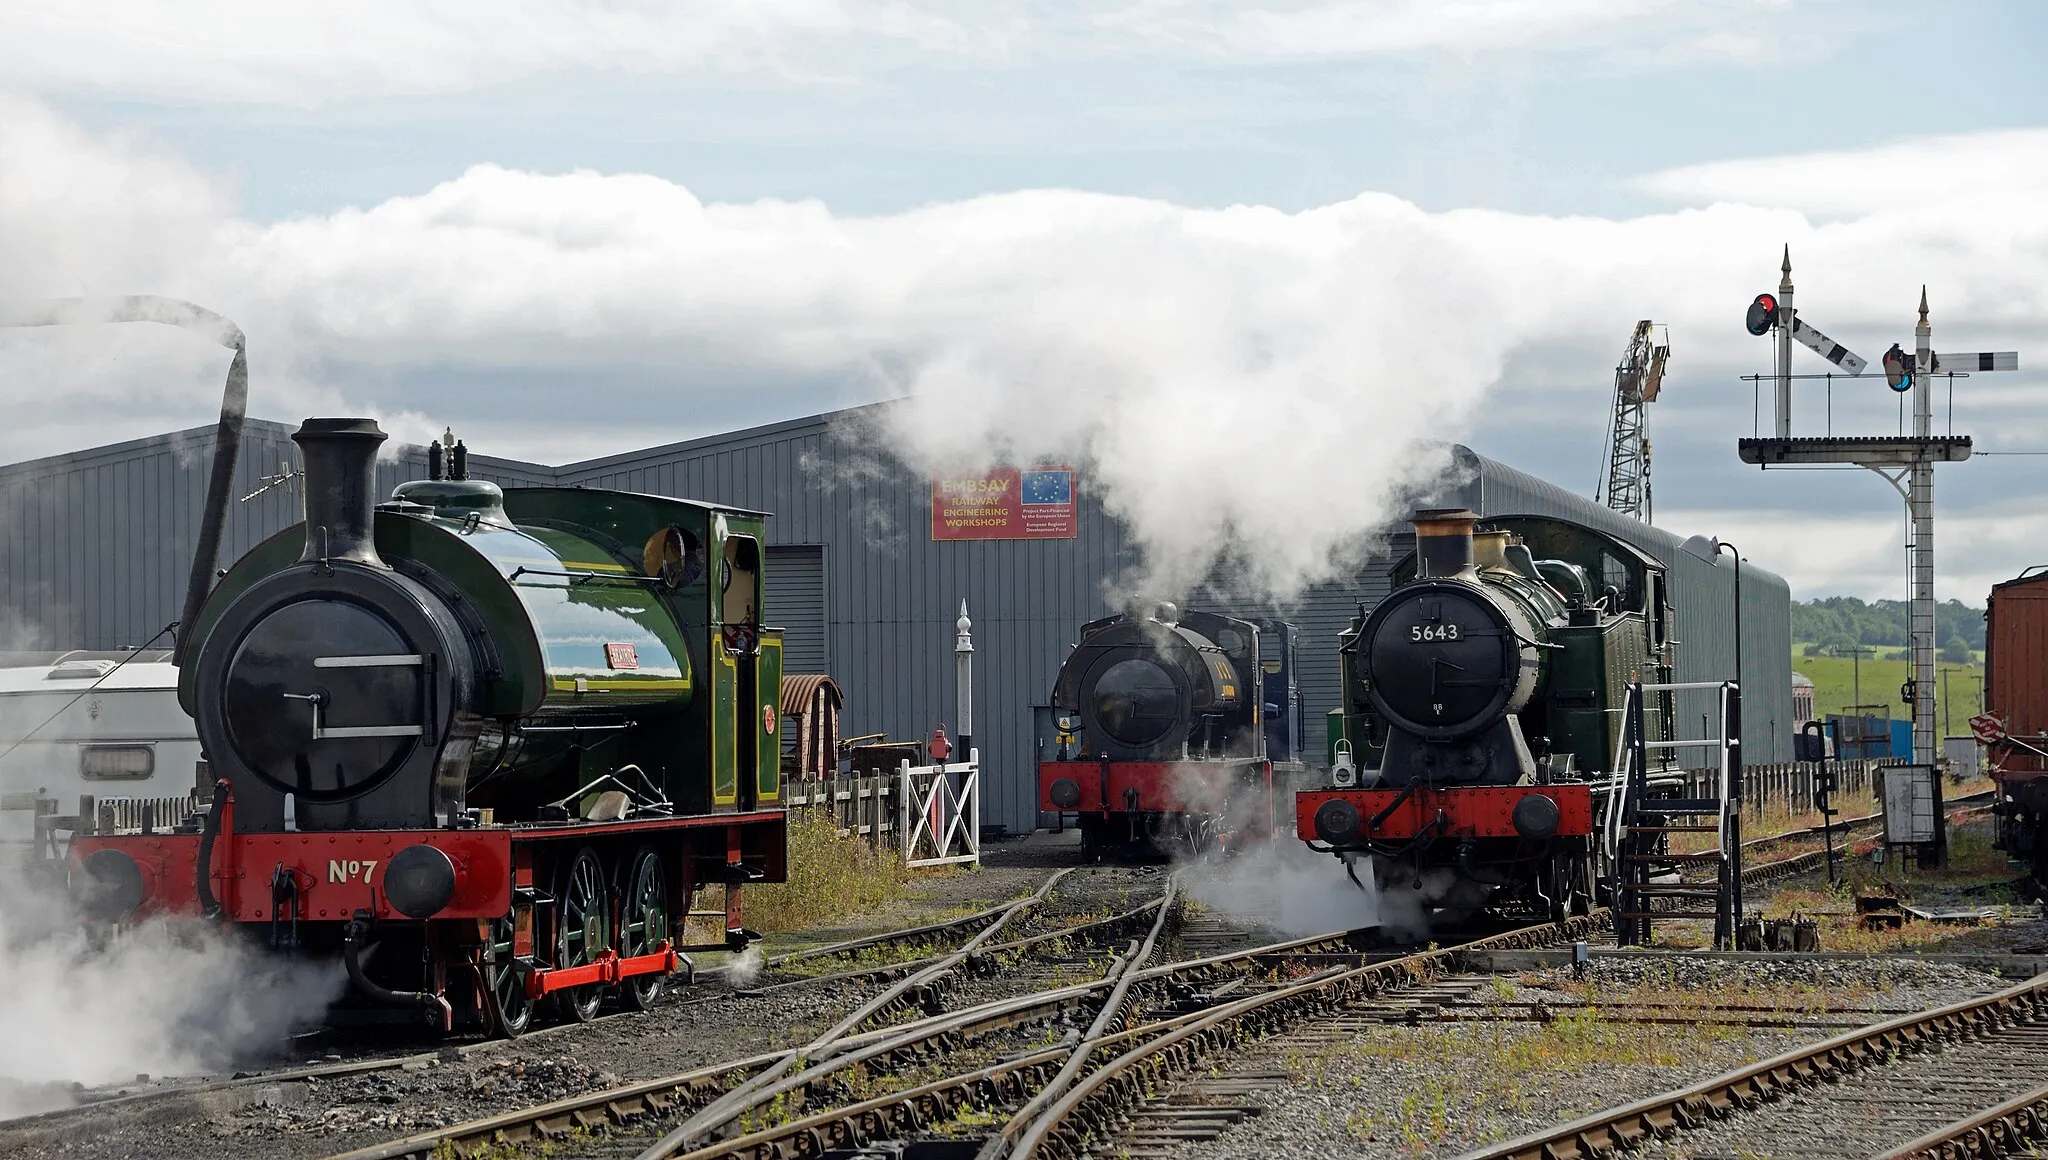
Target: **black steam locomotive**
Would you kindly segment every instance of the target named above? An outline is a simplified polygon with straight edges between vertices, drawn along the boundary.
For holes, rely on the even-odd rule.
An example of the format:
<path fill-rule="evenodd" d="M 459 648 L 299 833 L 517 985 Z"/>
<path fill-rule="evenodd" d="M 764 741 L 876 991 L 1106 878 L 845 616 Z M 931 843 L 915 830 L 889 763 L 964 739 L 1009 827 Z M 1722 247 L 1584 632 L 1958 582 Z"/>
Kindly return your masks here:
<path fill-rule="evenodd" d="M 1489 907 L 1558 917 L 1586 911 L 1594 902 L 1598 834 L 1627 720 L 1622 710 L 1631 680 L 1669 685 L 1674 645 L 1664 567 L 1655 558 L 1611 536 L 1567 521 L 1529 517 L 1498 519 L 1476 536 L 1473 512 L 1429 509 L 1416 514 L 1417 555 L 1397 573 L 1395 590 L 1341 635 L 1342 717 L 1330 786 L 1297 795 L 1296 833 L 1313 847 L 1369 864 L 1382 891 L 1406 894 L 1427 912 L 1449 922 Z M 1671 694 L 1660 690 L 1645 696 L 1641 714 L 1651 740 L 1669 738 Z M 1677 771 L 1664 750 L 1644 780 L 1669 788 Z"/>
<path fill-rule="evenodd" d="M 1088 622 L 1058 674 L 1049 711 L 1051 737 L 1041 736 L 1039 774 L 1040 810 L 1077 818 L 1085 847 L 1096 853 L 1197 854 L 1234 846 L 1271 832 L 1276 768 L 1284 781 L 1301 766 L 1300 712 L 1294 665 L 1295 627 L 1282 621 L 1239 619 L 1161 604 L 1145 615 L 1125 614 Z"/>
<path fill-rule="evenodd" d="M 284 953 L 339 956 L 360 1006 L 412 1008 L 438 1026 L 523 1031 L 542 1000 L 574 1019 L 590 1019 L 608 994 L 644 1007 L 685 963 L 684 918 L 700 886 L 725 886 L 725 946 L 744 945 L 739 886 L 785 878 L 786 837 L 780 799 L 781 633 L 761 625 L 763 515 L 692 501 L 591 489 L 511 489 L 466 477 L 462 447 L 381 504 L 373 494 L 374 460 L 385 435 L 370 419 L 309 419 L 294 436 L 303 454 L 306 521 L 252 549 L 220 579 L 184 640 L 179 697 L 197 724 L 208 813 L 168 832 L 76 836 L 70 847 L 72 886 L 86 915 L 105 924 L 168 914 L 216 920 Z"/>

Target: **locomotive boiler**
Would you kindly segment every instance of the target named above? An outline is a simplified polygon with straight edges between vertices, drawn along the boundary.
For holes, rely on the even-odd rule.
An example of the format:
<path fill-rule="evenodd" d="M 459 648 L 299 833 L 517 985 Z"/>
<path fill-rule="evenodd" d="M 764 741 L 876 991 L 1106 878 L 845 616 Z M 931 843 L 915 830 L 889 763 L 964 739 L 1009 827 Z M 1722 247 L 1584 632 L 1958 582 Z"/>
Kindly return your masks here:
<path fill-rule="evenodd" d="M 786 876 L 779 765 L 780 631 L 761 625 L 763 514 L 712 504 L 597 489 L 513 488 L 467 477 L 465 448 L 433 446 L 429 479 L 402 483 L 385 503 L 374 496 L 375 457 L 386 436 L 371 419 L 314 419 L 299 428 L 306 520 L 245 554 L 211 591 L 184 641 L 179 698 L 196 723 L 208 811 L 173 833 L 77 836 L 70 847 L 73 887 L 84 913 L 105 924 L 169 913 L 218 921 L 283 953 L 340 957 L 358 1006 L 413 1008 L 444 1029 L 471 1025 L 517 1035 L 544 1002 L 571 1019 L 590 1019 L 608 995 L 644 1007 L 685 964 L 684 915 L 700 886 L 725 885 L 725 945 L 744 945 L 740 885 Z"/>
<path fill-rule="evenodd" d="M 1594 898 L 1597 823 L 1623 736 L 1623 706 L 1630 680 L 1669 684 L 1672 645 L 1663 567 L 1656 559 L 1604 533 L 1562 520 L 1522 517 L 1495 520 L 1480 533 L 1472 512 L 1431 508 L 1415 514 L 1416 553 L 1387 597 L 1340 635 L 1342 703 L 1330 785 L 1296 795 L 1296 834 L 1315 848 L 1338 854 L 1356 878 L 1356 862 L 1368 863 L 1382 891 L 1407 894 L 1426 912 L 1449 922 L 1487 908 L 1560 917 L 1588 910 Z M 1653 738 L 1668 736 L 1670 694 L 1648 696 L 1643 715 Z"/>
<path fill-rule="evenodd" d="M 1085 847 L 1094 853 L 1194 854 L 1234 846 L 1271 830 L 1275 772 L 1299 769 L 1299 700 L 1294 681 L 1294 627 L 1281 621 L 1240 619 L 1161 604 L 1144 614 L 1124 614 L 1088 622 L 1061 668 L 1052 692 L 1052 737 L 1041 739 L 1040 810 L 1076 817 Z"/>

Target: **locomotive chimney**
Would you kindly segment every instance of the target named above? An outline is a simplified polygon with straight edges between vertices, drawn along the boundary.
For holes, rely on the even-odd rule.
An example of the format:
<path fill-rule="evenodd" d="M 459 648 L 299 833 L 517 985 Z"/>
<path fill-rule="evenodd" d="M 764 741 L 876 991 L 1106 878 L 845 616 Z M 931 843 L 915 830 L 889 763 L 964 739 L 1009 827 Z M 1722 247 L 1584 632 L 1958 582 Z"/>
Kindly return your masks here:
<path fill-rule="evenodd" d="M 1421 509 L 1412 518 L 1415 531 L 1419 566 L 1418 578 L 1453 576 L 1474 568 L 1474 529 L 1478 516 L 1468 509 Z"/>
<path fill-rule="evenodd" d="M 292 438 L 300 446 L 303 465 L 306 542 L 301 562 L 346 560 L 372 567 L 385 567 L 375 549 L 373 534 L 374 481 L 376 452 L 387 437 L 372 418 L 308 418 Z"/>

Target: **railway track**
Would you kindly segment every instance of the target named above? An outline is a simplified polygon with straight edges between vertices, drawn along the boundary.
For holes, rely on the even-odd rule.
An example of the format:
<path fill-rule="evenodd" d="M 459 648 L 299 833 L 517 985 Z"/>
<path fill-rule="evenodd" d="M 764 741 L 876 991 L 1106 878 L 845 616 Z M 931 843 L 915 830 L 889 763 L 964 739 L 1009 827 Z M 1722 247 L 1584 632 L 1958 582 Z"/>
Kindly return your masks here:
<path fill-rule="evenodd" d="M 1156 1121 L 1172 1109 L 1136 1099 L 1145 1087 L 1244 1036 L 1272 1033 L 1313 1013 L 1350 1022 L 1408 1018 L 1433 995 L 1395 996 L 1456 969 L 1459 953 L 1574 940 L 1595 932 L 1594 921 L 1561 928 L 1538 927 L 1393 959 L 1371 954 L 1367 932 L 1354 931 L 1237 949 L 1159 966 L 1148 964 L 1172 918 L 1163 899 L 1087 924 L 1089 936 L 1120 937 L 1142 920 L 1154 925 L 1144 944 L 1108 960 L 1098 977 L 1064 982 L 1027 971 L 1007 971 L 1007 991 L 956 996 L 970 1001 L 948 1012 L 931 982 L 1084 932 L 1060 930 L 997 943 L 1006 919 L 979 914 L 977 942 L 959 950 L 822 976 L 822 980 L 892 979 L 884 993 L 798 1052 L 760 1055 L 463 1124 L 343 1155 L 352 1160 L 476 1154 L 492 1148 L 548 1141 L 557 1149 L 657 1160 L 813 1156 L 878 1140 L 910 1138 L 959 1124 L 963 1108 L 1030 1108 L 1030 1118 L 1004 1120 L 986 1146 L 990 1155 L 1078 1156 L 1086 1141 L 1116 1134 L 1129 1114 Z M 1185 946 L 1227 945 L 1234 935 L 1227 921 L 1206 915 L 1180 934 Z M 1803 854 L 1745 868 L 1751 886 L 1804 871 L 1818 860 Z M 1033 1044 L 1018 1029 L 1065 1021 L 1066 1038 Z M 888 1010 L 923 1010 L 923 1017 L 876 1030 L 870 1025 Z M 1231 1122 L 1228 1110 L 1190 1113 L 1209 1128 Z M 1784 1025 L 1783 1017 L 1754 1013 L 1729 1018 L 1758 1025 Z M 663 1120 L 673 1126 L 664 1136 L 629 1138 Z M 1486 1018 L 1541 1018 L 1532 1011 L 1493 1011 Z M 904 1073 L 920 1081 L 883 1082 L 876 1094 L 876 1078 Z M 819 950 L 858 951 L 860 942 Z"/>
<path fill-rule="evenodd" d="M 1411 986 L 1455 965 L 1459 952 L 1547 944 L 1585 937 L 1599 929 L 1599 918 L 1490 936 L 1458 947 L 1390 958 L 1370 952 L 1371 931 L 1347 931 L 1233 950 L 1162 965 L 1148 965 L 1171 921 L 1170 907 L 1161 907 L 1146 938 L 1115 958 L 1099 978 L 977 1004 L 882 1030 L 843 1033 L 793 1071 L 783 1055 L 761 1055 L 345 1153 L 347 1160 L 484 1154 L 498 1148 L 548 1142 L 556 1155 L 593 1154 L 698 1160 L 800 1156 L 959 1129 L 964 1110 L 1016 1109 L 980 1146 L 993 1155 L 1073 1155 L 1077 1142 L 1095 1134 L 1097 1119 L 1129 1103 L 1141 1076 L 1184 1063 L 1244 1036 L 1267 1033 L 1310 1014 Z M 1014 1032 L 1063 1020 L 1070 1031 L 1035 1044 Z M 631 1133 L 661 1118 L 679 1124 L 658 1139 Z M 876 1076 L 915 1078 L 861 1098 Z M 933 1068 L 934 1059 L 949 1059 L 957 1066 Z"/>
<path fill-rule="evenodd" d="M 289 1094 L 328 1081 L 456 1063 L 481 1052 L 583 1033 L 616 1019 L 633 1019 L 635 1014 L 619 1010 L 588 1024 L 565 1023 L 536 1029 L 517 1040 L 478 1040 L 438 1045 L 428 1050 L 404 1050 L 355 1059 L 333 1059 L 167 1083 L 139 1091 L 116 1088 L 71 1093 L 77 1104 L 0 1122 L 0 1155 L 29 1150 L 98 1129 L 110 1117 L 130 1117 L 158 1123 L 231 1114 L 248 1107 L 290 1102 Z M 1147 923 L 1160 904 L 1157 899 L 1099 918 L 1100 904 L 1080 913 L 1052 913 L 1040 924 L 1047 928 L 1027 937 L 983 945 L 968 955 L 969 973 L 1023 963 L 1068 946 L 1113 938 L 1120 932 Z M 961 945 L 992 925 L 1021 899 L 955 918 L 811 948 L 765 960 L 763 970 L 781 970 L 902 948 L 925 951 L 948 942 Z M 946 950 L 879 966 L 787 978 L 758 990 L 784 992 L 849 986 L 877 978 L 899 978 L 946 956 Z M 725 971 L 713 969 L 695 976 L 703 989 L 695 996 L 667 1000 L 657 1009 L 672 1011 L 757 991 L 728 985 Z"/>
<path fill-rule="evenodd" d="M 1993 1120 L 2040 1126 L 2035 1109 L 2048 1082 L 2048 976 L 1991 995 L 1950 1004 L 1859 1028 L 1693 1084 L 1466 1154 L 1463 1160 L 1576 1160 L 1628 1152 L 1708 1158 L 1748 1156 L 1861 1157 L 1884 1154 L 1994 1155 L 1999 1153 L 1941 1152 L 1956 1141 L 1997 1135 Z"/>

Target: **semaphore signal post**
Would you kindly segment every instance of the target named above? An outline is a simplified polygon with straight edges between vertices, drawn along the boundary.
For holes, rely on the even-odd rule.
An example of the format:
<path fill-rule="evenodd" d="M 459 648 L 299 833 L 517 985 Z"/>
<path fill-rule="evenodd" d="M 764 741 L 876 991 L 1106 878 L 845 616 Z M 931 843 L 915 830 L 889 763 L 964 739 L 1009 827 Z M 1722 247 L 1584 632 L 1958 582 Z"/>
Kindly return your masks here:
<path fill-rule="evenodd" d="M 1933 434 L 1931 381 L 1938 376 L 1953 378 L 1974 372 L 2017 370 L 2016 352 L 1945 354 L 1933 351 L 1925 287 L 1921 294 L 1914 350 L 1908 353 L 1895 343 L 1882 360 L 1886 381 L 1893 391 L 1912 394 L 1913 421 L 1910 435 L 1794 437 L 1791 433 L 1791 382 L 1796 378 L 1831 378 L 1836 375 L 1794 375 L 1791 370 L 1792 344 L 1797 341 L 1837 366 L 1848 377 L 1860 377 L 1868 363 L 1799 318 L 1794 310 L 1789 251 L 1786 247 L 1778 295 L 1760 294 L 1749 307 L 1747 326 L 1753 335 L 1775 334 L 1774 435 L 1738 440 L 1742 461 L 1762 467 L 1823 464 L 1859 465 L 1883 476 L 1905 499 L 1911 531 L 1911 616 L 1914 674 L 1901 694 L 1913 710 L 1913 744 L 1916 761 L 1930 766 L 1937 752 L 1935 705 L 1935 623 L 1933 470 L 1936 462 L 1958 462 L 1970 458 L 1973 441 L 1967 436 Z M 1933 779 L 1936 859 L 1945 859 L 1946 843 L 1941 817 L 1939 778 Z"/>

